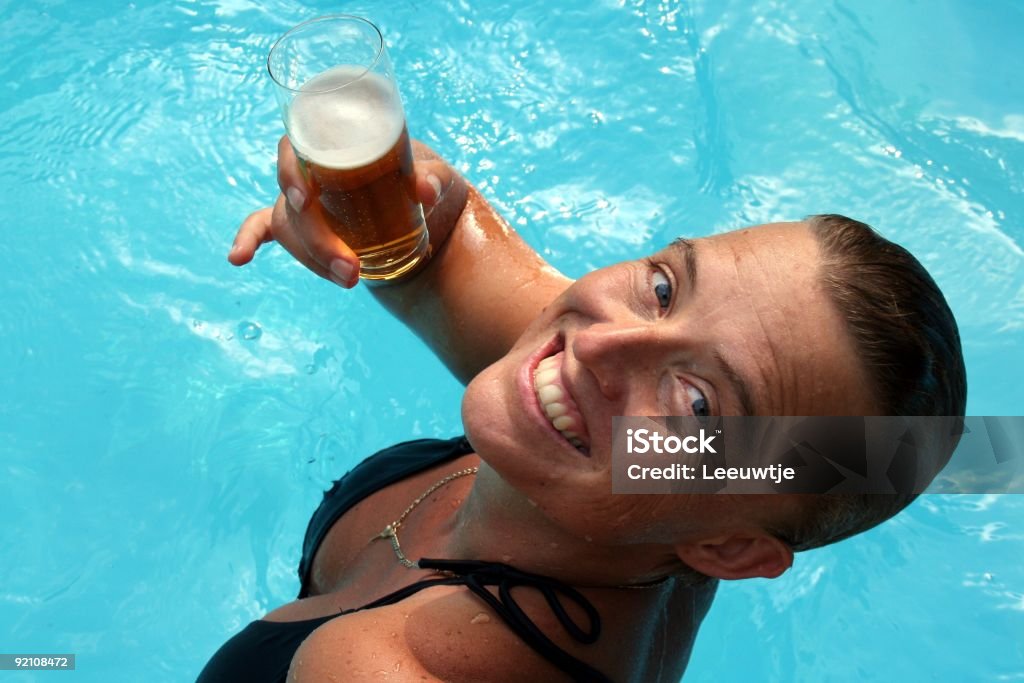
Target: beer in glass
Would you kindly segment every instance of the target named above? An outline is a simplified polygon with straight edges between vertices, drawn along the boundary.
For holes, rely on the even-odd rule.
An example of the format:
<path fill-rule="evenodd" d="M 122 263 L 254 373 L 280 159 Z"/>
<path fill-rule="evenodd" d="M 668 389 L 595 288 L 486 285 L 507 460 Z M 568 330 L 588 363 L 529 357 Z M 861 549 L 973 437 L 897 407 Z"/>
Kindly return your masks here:
<path fill-rule="evenodd" d="M 401 99 L 380 31 L 367 20 L 342 14 L 313 19 L 291 29 L 273 46 L 268 61 L 290 142 L 300 161 L 312 196 L 318 200 L 331 227 L 360 257 L 360 276 L 369 280 L 392 280 L 412 270 L 428 253 L 428 239 L 422 207 L 416 199 L 411 147 Z"/>

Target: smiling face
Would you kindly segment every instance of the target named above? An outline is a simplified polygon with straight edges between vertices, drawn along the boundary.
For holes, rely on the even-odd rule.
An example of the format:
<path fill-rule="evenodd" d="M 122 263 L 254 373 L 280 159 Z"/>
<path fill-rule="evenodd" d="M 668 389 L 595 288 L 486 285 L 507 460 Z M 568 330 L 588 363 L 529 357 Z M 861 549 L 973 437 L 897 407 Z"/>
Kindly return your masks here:
<path fill-rule="evenodd" d="M 633 496 L 611 496 L 611 428 L 614 415 L 867 415 L 877 411 L 846 327 L 820 284 L 818 244 L 806 224 L 786 222 L 737 231 L 698 240 L 678 242 L 648 259 L 623 263 L 593 272 L 575 282 L 536 319 L 506 356 L 475 378 L 466 389 L 462 414 L 469 439 L 484 460 L 553 518 L 573 527 L 571 508 L 597 521 L 594 510 L 606 510 L 602 524 L 626 527 L 637 514 L 627 509 Z M 713 521 L 686 517 L 692 527 L 724 522 L 721 512 Z"/>

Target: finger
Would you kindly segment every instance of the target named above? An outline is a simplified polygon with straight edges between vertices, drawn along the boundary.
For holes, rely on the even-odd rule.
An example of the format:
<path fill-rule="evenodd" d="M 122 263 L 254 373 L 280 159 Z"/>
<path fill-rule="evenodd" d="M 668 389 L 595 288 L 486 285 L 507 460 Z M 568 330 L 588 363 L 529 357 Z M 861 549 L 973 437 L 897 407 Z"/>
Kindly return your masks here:
<path fill-rule="evenodd" d="M 318 202 L 308 202 L 307 185 L 298 160 L 287 136 L 282 136 L 278 145 L 278 183 L 287 202 L 286 214 L 275 219 L 275 225 L 281 225 L 279 240 L 294 257 L 315 273 L 345 288 L 351 288 L 358 282 L 359 262 L 354 252 L 329 227 Z"/>
<path fill-rule="evenodd" d="M 417 198 L 423 205 L 426 212 L 441 202 L 446 193 L 456 181 L 458 174 L 446 162 L 439 160 L 417 161 L 415 167 L 416 191 Z"/>
<path fill-rule="evenodd" d="M 298 160 L 287 136 L 282 136 L 278 145 L 278 160 L 277 171 L 278 183 L 282 193 L 287 199 L 293 210 L 300 212 L 304 209 L 307 203 L 307 185 Z"/>
<path fill-rule="evenodd" d="M 310 255 L 296 225 L 298 218 L 289 208 L 286 200 L 283 195 L 279 195 L 272 212 L 271 223 L 275 240 L 301 264 L 308 269 L 324 279 L 330 279 L 330 271 L 322 266 L 314 259 Z"/>
<path fill-rule="evenodd" d="M 436 249 L 441 245 L 461 215 L 466 203 L 468 186 L 464 179 L 448 164 L 441 160 L 417 162 L 416 169 L 416 185 L 418 198 L 422 202 L 432 247 Z"/>
<path fill-rule="evenodd" d="M 265 208 L 252 213 L 243 222 L 236 234 L 231 251 L 228 256 L 229 262 L 236 266 L 243 266 L 251 261 L 260 245 L 273 240 L 271 229 L 272 208 Z"/>
<path fill-rule="evenodd" d="M 301 212 L 294 211 L 289 204 L 287 208 L 289 221 L 296 235 L 301 242 L 308 259 L 315 267 L 301 259 L 308 267 L 319 275 L 345 288 L 350 288 L 358 284 L 359 266 L 359 259 L 353 250 L 339 237 L 332 231 L 319 203 L 313 202 Z"/>

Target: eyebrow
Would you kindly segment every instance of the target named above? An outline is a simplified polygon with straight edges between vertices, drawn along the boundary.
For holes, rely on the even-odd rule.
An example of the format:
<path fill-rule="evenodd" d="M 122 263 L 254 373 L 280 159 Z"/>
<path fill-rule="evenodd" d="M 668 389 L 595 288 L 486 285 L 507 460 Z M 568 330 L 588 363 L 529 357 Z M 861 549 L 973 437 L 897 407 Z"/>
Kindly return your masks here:
<path fill-rule="evenodd" d="M 679 237 L 670 244 L 670 248 L 678 252 L 684 262 L 686 273 L 689 283 L 691 293 L 696 291 L 698 279 L 698 275 L 696 247 L 693 241 L 682 237 Z"/>
<path fill-rule="evenodd" d="M 719 370 L 729 381 L 738 397 L 743 414 L 750 416 L 756 415 L 749 384 L 745 380 L 717 349 L 712 352 L 712 356 Z M 697 248 L 693 241 L 680 236 L 670 244 L 670 248 L 678 252 L 683 260 L 689 282 L 691 294 L 696 291 L 698 278 Z"/>

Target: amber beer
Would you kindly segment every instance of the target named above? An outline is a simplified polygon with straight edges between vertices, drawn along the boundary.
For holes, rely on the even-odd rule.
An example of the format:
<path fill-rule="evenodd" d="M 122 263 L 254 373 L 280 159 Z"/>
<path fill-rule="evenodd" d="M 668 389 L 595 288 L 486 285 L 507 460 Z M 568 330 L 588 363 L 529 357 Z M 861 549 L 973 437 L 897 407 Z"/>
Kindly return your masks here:
<path fill-rule="evenodd" d="M 393 82 L 361 67 L 337 65 L 305 83 L 291 103 L 287 115 L 287 125 L 291 142 L 302 163 L 313 196 L 317 197 L 332 228 L 360 257 L 362 278 L 374 280 L 394 279 L 411 270 L 425 256 L 428 241 L 422 209 L 416 198 L 411 145 L 398 92 Z"/>

